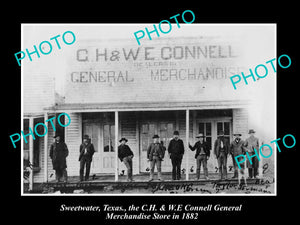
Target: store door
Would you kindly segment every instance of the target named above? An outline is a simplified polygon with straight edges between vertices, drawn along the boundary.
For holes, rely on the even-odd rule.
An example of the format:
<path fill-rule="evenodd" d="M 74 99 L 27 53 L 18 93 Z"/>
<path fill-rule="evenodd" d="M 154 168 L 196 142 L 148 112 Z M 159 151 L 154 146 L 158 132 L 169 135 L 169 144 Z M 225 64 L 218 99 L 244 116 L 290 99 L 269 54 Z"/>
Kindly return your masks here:
<path fill-rule="evenodd" d="M 115 169 L 115 125 L 113 124 L 104 124 L 103 127 L 103 144 L 101 150 L 101 154 L 100 158 L 101 162 L 101 172 L 104 173 L 114 173 Z"/>
<path fill-rule="evenodd" d="M 173 122 L 144 122 L 141 124 L 140 131 L 140 152 L 141 150 L 140 159 L 140 172 L 149 172 L 150 170 L 150 164 L 147 160 L 147 150 L 149 145 L 153 142 L 152 138 L 154 134 L 158 134 L 160 137 L 160 141 L 162 141 L 167 150 L 169 143 L 173 136 L 173 132 L 175 128 L 175 123 Z M 166 149 L 164 161 L 162 163 L 162 172 L 170 172 L 172 168 L 170 159 L 167 151 Z"/>
<path fill-rule="evenodd" d="M 221 118 L 219 119 L 206 119 L 198 120 L 197 125 L 197 132 L 199 133 L 203 133 L 205 136 L 205 140 L 208 144 L 211 150 L 211 156 L 209 160 L 208 161 L 208 168 L 209 172 L 216 172 L 218 171 L 218 167 L 217 160 L 214 154 L 214 143 L 217 138 L 220 131 L 223 130 L 225 138 L 229 141 L 230 144 L 232 133 L 232 124 L 230 119 Z M 230 155 L 228 155 L 227 166 L 228 164 L 228 170 L 230 169 L 229 166 L 233 167 L 232 166 L 232 160 Z"/>
<path fill-rule="evenodd" d="M 101 171 L 101 163 L 100 138 L 100 124 L 98 123 L 89 123 L 89 122 L 83 124 L 83 132 L 84 136 L 86 133 L 91 138 L 91 142 L 94 146 L 95 150 L 95 152 L 93 156 L 93 160 L 91 166 L 91 174 L 100 173 Z"/>

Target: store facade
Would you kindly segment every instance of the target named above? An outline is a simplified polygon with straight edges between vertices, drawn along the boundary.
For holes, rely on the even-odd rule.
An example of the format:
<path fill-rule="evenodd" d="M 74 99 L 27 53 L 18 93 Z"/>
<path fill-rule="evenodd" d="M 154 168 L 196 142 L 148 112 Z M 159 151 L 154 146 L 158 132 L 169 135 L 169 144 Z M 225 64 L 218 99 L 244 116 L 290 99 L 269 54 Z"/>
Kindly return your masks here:
<path fill-rule="evenodd" d="M 49 107 L 44 107 L 44 120 L 62 112 L 69 113 L 71 120 L 70 125 L 63 130 L 64 139 L 69 149 L 69 155 L 67 159 L 68 171 L 68 176 L 79 176 L 79 148 L 83 135 L 89 135 L 96 151 L 93 158 L 91 173 L 97 175 L 114 174 L 117 181 L 119 175 L 126 172 L 125 166 L 118 160 L 116 149 L 119 144 L 118 140 L 122 137 L 128 138 L 128 144 L 134 153 L 133 166 L 133 174 L 148 173 L 150 167 L 146 155 L 147 148 L 152 141 L 152 136 L 157 133 L 166 148 L 173 135 L 174 130 L 178 130 L 185 145 L 185 152 L 182 164 L 182 172 L 188 180 L 190 175 L 196 172 L 195 152 L 188 150 L 188 143 L 194 145 L 197 133 L 203 133 L 212 150 L 219 131 L 224 130 L 226 139 L 232 140 L 232 134 L 236 132 L 243 134 L 243 138 L 247 138 L 249 100 L 246 95 L 234 92 L 229 77 L 237 73 L 241 70 L 239 62 L 239 49 L 234 41 L 212 37 L 192 38 L 170 38 L 152 41 L 142 47 L 137 46 L 132 40 L 91 40 L 81 41 L 70 52 L 67 62 L 68 68 L 66 72 L 64 100 Z M 39 173 L 43 173 L 43 181 L 49 181 L 55 179 L 48 151 L 53 140 L 54 131 L 50 126 L 45 140 L 43 152 L 41 162 L 42 168 Z M 166 172 L 171 172 L 171 160 L 166 152 L 161 171 Z M 216 172 L 217 166 L 217 159 L 212 155 L 208 162 L 208 172 Z M 232 166 L 232 159 L 228 156 L 228 166 Z"/>

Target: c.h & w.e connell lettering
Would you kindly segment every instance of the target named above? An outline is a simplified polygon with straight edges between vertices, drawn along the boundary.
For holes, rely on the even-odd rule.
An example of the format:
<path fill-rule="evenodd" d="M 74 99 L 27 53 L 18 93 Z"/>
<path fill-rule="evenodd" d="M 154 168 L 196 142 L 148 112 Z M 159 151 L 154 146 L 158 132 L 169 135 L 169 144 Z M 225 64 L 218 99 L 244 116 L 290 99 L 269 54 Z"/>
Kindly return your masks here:
<path fill-rule="evenodd" d="M 92 62 L 111 61 L 134 60 L 181 60 L 196 59 L 229 58 L 234 58 L 231 45 L 205 45 L 201 46 L 164 46 L 160 48 L 150 47 L 142 47 L 126 49 L 126 48 L 118 49 L 120 50 L 106 48 L 78 49 L 76 53 L 76 60 L 79 62 Z"/>

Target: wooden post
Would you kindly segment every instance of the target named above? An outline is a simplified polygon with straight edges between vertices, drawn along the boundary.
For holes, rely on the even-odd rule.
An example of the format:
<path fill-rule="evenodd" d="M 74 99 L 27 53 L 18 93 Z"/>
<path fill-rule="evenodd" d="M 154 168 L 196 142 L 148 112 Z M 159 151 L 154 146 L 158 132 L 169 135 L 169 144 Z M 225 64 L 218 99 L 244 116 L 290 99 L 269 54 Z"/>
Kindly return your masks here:
<path fill-rule="evenodd" d="M 119 125 L 119 118 L 118 111 L 115 111 L 115 181 L 118 181 L 118 141 Z"/>
<path fill-rule="evenodd" d="M 44 182 L 48 182 L 48 131 L 44 137 Z M 46 122 L 48 119 L 48 114 L 49 113 L 45 112 L 44 117 L 44 123 L 48 129 L 48 122 Z"/>
<path fill-rule="evenodd" d="M 33 174 L 33 163 L 34 159 L 33 154 L 34 154 L 33 147 L 34 146 L 33 143 L 33 136 L 31 135 L 30 134 L 28 139 L 29 145 L 29 161 L 31 165 L 30 167 L 31 169 L 29 177 L 29 190 L 33 190 L 33 183 L 34 179 Z M 33 131 L 34 129 L 34 123 L 33 119 L 35 118 L 31 117 L 29 119 L 29 126 Z"/>
<path fill-rule="evenodd" d="M 185 137 L 186 141 L 185 145 L 186 147 L 186 155 L 185 153 L 186 161 L 186 180 L 189 180 L 189 162 L 188 151 L 189 135 L 189 109 L 187 109 L 186 112 L 186 139 Z"/>

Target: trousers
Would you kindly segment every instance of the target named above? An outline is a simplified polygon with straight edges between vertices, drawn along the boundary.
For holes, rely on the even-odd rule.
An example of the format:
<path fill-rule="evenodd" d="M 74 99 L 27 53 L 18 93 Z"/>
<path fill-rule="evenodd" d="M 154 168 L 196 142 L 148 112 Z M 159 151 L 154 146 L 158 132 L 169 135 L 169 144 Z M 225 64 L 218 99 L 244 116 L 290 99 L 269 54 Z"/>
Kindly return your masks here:
<path fill-rule="evenodd" d="M 172 156 L 171 160 L 172 166 L 172 179 L 175 180 L 180 180 L 181 178 L 181 166 L 182 158 L 179 156 Z"/>
<path fill-rule="evenodd" d="M 232 159 L 234 168 L 234 177 L 238 177 L 238 173 L 239 169 L 242 175 L 244 174 L 245 163 L 243 162 L 244 163 L 239 163 L 240 166 L 241 168 L 240 170 L 239 168 L 236 161 L 234 157 L 236 156 L 232 155 Z M 238 162 L 241 162 L 242 160 L 242 158 L 241 157 L 237 158 L 238 160 Z"/>
<path fill-rule="evenodd" d="M 259 175 L 258 170 L 258 168 L 248 168 L 248 173 L 250 178 L 254 177 L 255 179 L 257 175 L 258 176 Z"/>
<path fill-rule="evenodd" d="M 128 157 L 124 157 L 123 160 L 124 163 L 127 169 L 127 172 L 128 180 L 132 180 L 132 158 L 127 156 Z"/>
<path fill-rule="evenodd" d="M 225 152 L 223 151 L 221 151 L 217 159 L 218 161 L 219 177 L 222 179 L 227 179 L 227 156 Z"/>
<path fill-rule="evenodd" d="M 208 175 L 207 162 L 207 158 L 206 154 L 200 154 L 202 155 L 198 155 L 196 159 L 197 168 L 196 175 L 198 180 L 200 177 L 201 164 L 203 164 L 203 168 L 205 176 L 207 177 Z"/>
<path fill-rule="evenodd" d="M 91 159 L 84 156 L 83 156 L 80 161 L 80 181 L 83 181 L 84 169 L 84 167 L 86 167 L 85 176 L 85 181 L 89 179 L 90 169 L 91 163 Z"/>
<path fill-rule="evenodd" d="M 161 159 L 157 156 L 153 156 L 152 162 L 151 160 L 150 163 L 150 179 L 153 179 L 155 166 L 156 165 L 158 173 L 158 179 L 161 179 Z"/>
<path fill-rule="evenodd" d="M 68 180 L 67 170 L 65 169 L 56 169 L 55 172 L 56 180 L 57 182 L 61 182 L 62 181 L 67 182 Z"/>

